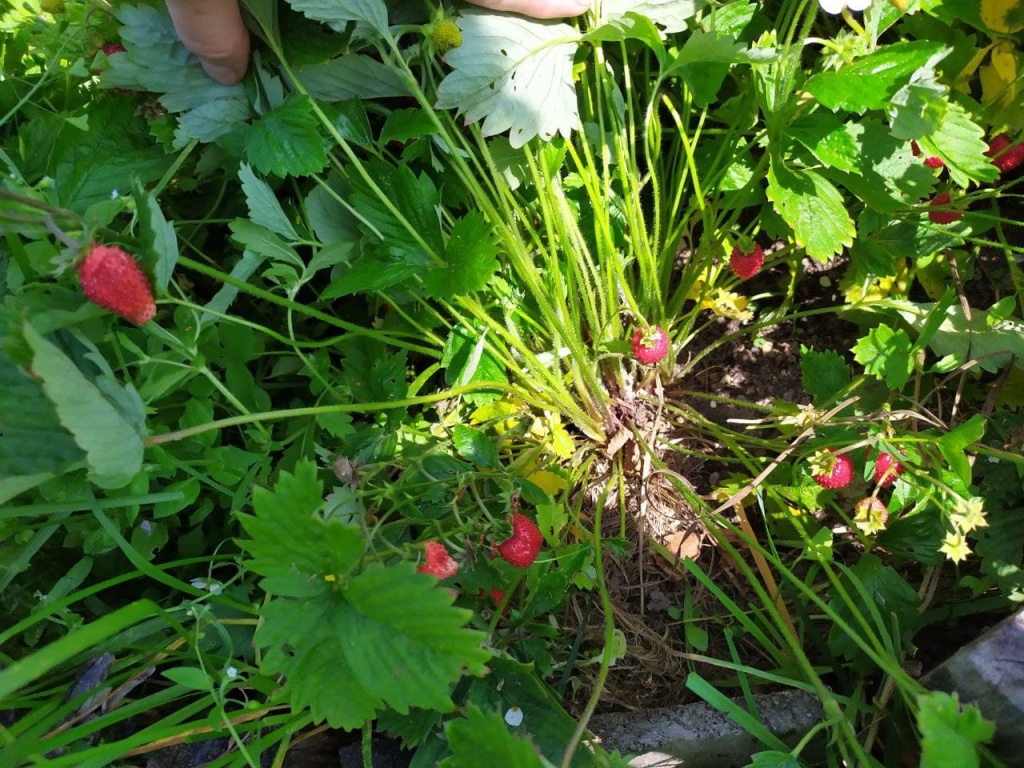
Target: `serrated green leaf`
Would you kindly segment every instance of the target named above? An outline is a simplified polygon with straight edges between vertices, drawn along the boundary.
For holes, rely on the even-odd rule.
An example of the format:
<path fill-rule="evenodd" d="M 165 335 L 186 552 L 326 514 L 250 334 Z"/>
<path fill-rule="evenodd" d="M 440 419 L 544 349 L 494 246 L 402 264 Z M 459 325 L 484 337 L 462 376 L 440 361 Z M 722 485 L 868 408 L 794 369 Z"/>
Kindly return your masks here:
<path fill-rule="evenodd" d="M 977 704 L 967 704 L 961 707 L 958 695 L 937 691 L 918 695 L 917 723 L 922 735 L 921 768 L 946 768 L 953 765 L 959 768 L 977 768 L 980 764 L 980 757 L 977 746 L 991 740 L 995 733 L 995 725 L 983 719 Z"/>
<path fill-rule="evenodd" d="M 398 109 L 389 113 L 380 134 L 379 143 L 385 145 L 392 141 L 405 142 L 435 134 L 437 130 L 433 117 L 422 109 Z"/>
<path fill-rule="evenodd" d="M 963 107 L 954 102 L 949 104 L 937 128 L 931 133 L 918 139 L 923 155 L 938 156 L 943 160 L 952 180 L 962 187 L 967 187 L 970 181 L 987 182 L 994 181 L 1000 174 L 987 155 L 988 146 L 984 139 L 985 131 L 970 119 Z"/>
<path fill-rule="evenodd" d="M 299 236 L 269 185 L 254 174 L 251 167 L 246 163 L 242 163 L 239 168 L 239 177 L 250 214 L 251 221 L 293 242 L 299 240 Z"/>
<path fill-rule="evenodd" d="M 318 514 L 324 509 L 323 486 L 317 475 L 316 467 L 311 461 L 302 461 L 296 467 L 294 474 L 282 472 L 274 489 L 256 488 L 253 492 L 254 515 L 239 515 L 240 522 L 249 539 L 240 542 L 252 558 L 247 564 L 250 570 L 262 576 L 261 587 L 271 594 L 289 597 L 321 596 L 330 592 L 337 579 L 342 578 L 355 567 L 365 548 L 358 527 L 344 525 L 336 520 L 325 520 Z"/>
<path fill-rule="evenodd" d="M 860 114 L 869 109 L 883 110 L 889 107 L 892 98 L 900 88 L 904 86 L 916 71 L 930 62 L 937 63 L 934 57 L 943 51 L 943 44 L 927 41 L 895 42 L 836 71 L 822 72 L 811 77 L 803 88 L 815 97 L 821 104 L 834 111 L 839 108 Z"/>
<path fill-rule="evenodd" d="M 228 224 L 232 234 L 232 239 L 241 244 L 246 250 L 256 254 L 264 259 L 291 265 L 301 269 L 306 265 L 293 247 L 284 242 L 275 234 L 267 228 L 250 220 L 239 218 Z"/>
<path fill-rule="evenodd" d="M 809 256 L 824 263 L 852 244 L 855 233 L 854 223 L 847 211 L 842 195 L 829 181 L 814 171 L 805 169 L 791 170 L 773 161 L 769 166 L 767 195 L 781 216 L 793 230 L 797 244 L 804 248 Z"/>
<path fill-rule="evenodd" d="M 166 220 L 154 195 L 144 192 L 139 184 L 135 184 L 135 195 L 140 227 L 140 234 L 144 252 L 140 261 L 154 277 L 154 289 L 159 292 L 165 292 L 178 261 L 179 252 L 174 226 Z"/>
<path fill-rule="evenodd" d="M 856 360 L 864 366 L 866 372 L 876 376 L 892 389 L 901 390 L 908 380 L 913 371 L 913 345 L 907 333 L 901 329 L 896 331 L 883 323 L 869 331 L 867 335 L 861 338 L 853 348 Z"/>
<path fill-rule="evenodd" d="M 789 126 L 788 133 L 814 154 L 817 159 L 829 167 L 857 174 L 862 155 L 855 135 L 863 130 L 859 123 L 842 123 L 832 112 L 816 111 L 799 119 Z"/>
<path fill-rule="evenodd" d="M 578 121 L 578 108 L 572 73 L 572 60 L 580 38 L 579 31 L 564 23 L 539 21 L 518 16 L 478 12 L 466 12 L 458 20 L 464 43 L 447 54 L 446 60 L 452 70 L 438 87 L 437 108 L 456 109 L 469 122 L 483 120 L 481 131 L 485 137 L 509 131 L 510 145 L 519 147 L 538 136 L 547 141 L 557 134 L 568 138 Z"/>
<path fill-rule="evenodd" d="M 484 289 L 498 270 L 497 249 L 492 229 L 481 214 L 469 213 L 454 224 L 445 246 L 444 255 L 445 267 L 431 270 L 423 276 L 423 289 L 426 295 L 433 298 L 450 298 L 470 294 Z"/>
<path fill-rule="evenodd" d="M 0 479 L 43 477 L 60 474 L 86 456 L 74 441 L 70 432 L 62 426 L 54 405 L 45 396 L 41 384 L 15 364 L 4 351 L 0 349 Z M 19 492 L 24 489 L 11 483 L 11 492 Z M 0 492 L 0 504 L 5 502 L 4 494 Z"/>
<path fill-rule="evenodd" d="M 324 101 L 335 102 L 356 98 L 370 99 L 407 96 L 410 90 L 399 72 L 375 59 L 361 54 L 348 54 L 326 62 L 305 67 L 296 72 L 296 78 L 313 98 Z"/>
<path fill-rule="evenodd" d="M 484 468 L 493 468 L 498 462 L 497 452 L 491 440 L 481 431 L 462 424 L 456 424 L 453 429 L 453 443 L 459 455 L 471 463 Z"/>
<path fill-rule="evenodd" d="M 703 106 L 710 104 L 715 98 L 727 74 L 731 63 L 742 61 L 746 46 L 736 42 L 733 38 L 715 33 L 696 30 L 688 39 L 673 61 L 664 68 L 662 77 L 680 76 L 685 80 L 694 98 L 696 105 Z"/>
<path fill-rule="evenodd" d="M 444 729 L 452 754 L 440 763 L 440 768 L 478 768 L 482 765 L 513 766 L 520 768 L 544 768 L 545 763 L 538 755 L 530 742 L 513 735 L 499 713 L 488 714 L 471 704 L 466 707 L 466 717 L 450 720 Z"/>
<path fill-rule="evenodd" d="M 985 418 L 980 414 L 975 414 L 966 422 L 939 437 L 936 441 L 937 447 L 950 468 L 965 485 L 970 485 L 972 476 L 972 469 L 970 461 L 965 452 L 967 448 L 983 438 L 986 426 Z"/>
<path fill-rule="evenodd" d="M 344 32 L 350 22 L 364 23 L 382 35 L 387 34 L 387 8 L 383 0 L 348 0 L 342 3 L 330 0 L 287 0 L 292 7 L 309 18 L 325 23 L 337 31 Z"/>
<path fill-rule="evenodd" d="M 485 635 L 465 627 L 473 612 L 453 607 L 451 596 L 431 577 L 417 573 L 412 563 L 400 563 L 386 568 L 378 567 L 339 581 L 337 591 L 305 600 L 274 599 L 262 611 L 263 621 L 255 636 L 256 643 L 265 649 L 264 672 L 285 677 L 285 691 L 296 709 L 308 707 L 316 720 L 326 720 L 333 727 L 349 729 L 359 726 L 386 706 L 404 714 L 412 707 L 448 711 L 453 707 L 449 691 L 465 670 L 474 675 L 482 674 L 489 654 L 480 647 Z M 324 685 L 325 680 L 345 681 L 341 686 Z"/>
<path fill-rule="evenodd" d="M 632 13 L 645 17 L 664 28 L 667 33 L 679 32 L 686 29 L 688 20 L 706 5 L 705 0 L 626 0 L 603 0 L 601 7 L 604 21 Z"/>
<path fill-rule="evenodd" d="M 54 405 L 61 423 L 74 437 L 76 443 L 85 453 L 93 482 L 104 488 L 119 488 L 124 486 L 141 470 L 143 454 L 142 435 L 62 351 L 36 331 L 29 323 L 23 326 L 24 338 L 33 352 L 32 371 L 42 382 L 43 390 Z"/>
<path fill-rule="evenodd" d="M 254 168 L 265 174 L 301 176 L 319 172 L 327 164 L 327 157 L 318 130 L 318 123 L 308 98 L 298 93 L 291 93 L 283 103 L 264 115 L 252 125 L 245 142 L 246 155 Z"/>
<path fill-rule="evenodd" d="M 806 392 L 814 397 L 816 404 L 832 399 L 850 383 L 849 367 L 841 355 L 833 350 L 817 351 L 801 345 L 800 349 L 803 386 Z"/>

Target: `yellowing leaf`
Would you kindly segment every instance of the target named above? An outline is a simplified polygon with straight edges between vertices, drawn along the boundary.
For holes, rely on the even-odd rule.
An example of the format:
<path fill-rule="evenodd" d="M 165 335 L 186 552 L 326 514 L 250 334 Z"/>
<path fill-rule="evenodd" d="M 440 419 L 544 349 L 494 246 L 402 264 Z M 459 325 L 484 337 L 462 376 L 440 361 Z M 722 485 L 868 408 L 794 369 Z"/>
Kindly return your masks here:
<path fill-rule="evenodd" d="M 549 438 L 548 447 L 559 457 L 565 459 L 571 458 L 575 451 L 575 446 L 571 437 L 562 424 L 560 416 L 558 413 L 550 415 L 547 420 L 549 431 Z"/>
<path fill-rule="evenodd" d="M 1014 33 L 1024 29 L 1024 0 L 981 0 L 981 19 L 992 30 L 1003 33 Z"/>
<path fill-rule="evenodd" d="M 552 497 L 556 496 L 567 487 L 567 483 L 565 479 L 554 473 L 548 470 L 540 470 L 529 475 L 527 479 L 539 487 Z"/>
<path fill-rule="evenodd" d="M 498 434 L 502 434 L 514 427 L 524 406 L 521 402 L 506 398 L 502 398 L 493 402 L 479 407 L 470 416 L 471 423 L 477 425 L 493 421 L 493 427 Z"/>
<path fill-rule="evenodd" d="M 702 301 L 701 308 L 709 309 L 717 316 L 747 322 L 753 319 L 753 313 L 747 309 L 749 303 L 747 297 L 724 289 L 718 288 L 707 298 Z"/>
<path fill-rule="evenodd" d="M 983 103 L 988 104 L 995 103 L 1006 106 L 1013 104 L 1017 99 L 1019 94 L 1018 79 L 1020 72 L 1023 68 L 1020 56 L 1009 42 L 1003 42 L 993 47 L 989 64 L 980 68 L 979 75 L 982 85 Z"/>

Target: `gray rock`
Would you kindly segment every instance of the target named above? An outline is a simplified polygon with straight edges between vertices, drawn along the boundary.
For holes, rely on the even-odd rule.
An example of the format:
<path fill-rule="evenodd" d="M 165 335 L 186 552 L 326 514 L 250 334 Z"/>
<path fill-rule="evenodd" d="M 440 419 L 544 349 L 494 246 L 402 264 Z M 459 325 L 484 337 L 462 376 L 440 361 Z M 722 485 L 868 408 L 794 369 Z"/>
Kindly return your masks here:
<path fill-rule="evenodd" d="M 932 689 L 958 693 L 961 703 L 976 702 L 985 717 L 996 722 L 997 729 L 993 749 L 1010 766 L 1024 766 L 1024 661 L 1024 608 L 958 651 L 922 679 L 923 684 Z"/>
<path fill-rule="evenodd" d="M 766 749 L 760 743 L 724 714 L 704 702 L 688 705 L 595 716 L 588 727 L 601 740 L 603 748 L 640 755 L 629 764 L 646 768 L 670 768 L 674 766 L 689 768 L 739 768 L 749 764 L 751 754 Z M 805 734 L 824 717 L 820 701 L 812 694 L 795 689 L 778 693 L 755 695 L 754 699 L 761 723 L 787 744 L 796 745 Z"/>

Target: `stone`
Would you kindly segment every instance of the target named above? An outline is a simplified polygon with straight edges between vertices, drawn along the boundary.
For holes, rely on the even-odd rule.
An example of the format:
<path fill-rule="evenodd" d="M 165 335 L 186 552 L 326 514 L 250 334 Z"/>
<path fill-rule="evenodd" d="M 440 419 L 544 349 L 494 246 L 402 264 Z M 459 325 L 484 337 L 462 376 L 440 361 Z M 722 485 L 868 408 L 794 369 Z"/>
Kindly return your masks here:
<path fill-rule="evenodd" d="M 1010 766 L 1024 767 L 1024 696 L 1024 609 L 1022 609 L 964 647 L 922 678 L 922 684 L 931 689 L 958 693 L 961 703 L 976 703 L 985 718 L 995 721 L 997 730 L 993 744 L 994 751 Z"/>
<path fill-rule="evenodd" d="M 594 716 L 588 727 L 600 740 L 604 749 L 639 755 L 629 764 L 641 768 L 740 768 L 749 764 L 751 755 L 766 748 L 727 716 L 705 703 L 693 704 Z M 795 746 L 808 731 L 825 718 L 818 697 L 804 691 L 788 690 L 776 693 L 753 695 L 761 724 L 787 744 Z"/>

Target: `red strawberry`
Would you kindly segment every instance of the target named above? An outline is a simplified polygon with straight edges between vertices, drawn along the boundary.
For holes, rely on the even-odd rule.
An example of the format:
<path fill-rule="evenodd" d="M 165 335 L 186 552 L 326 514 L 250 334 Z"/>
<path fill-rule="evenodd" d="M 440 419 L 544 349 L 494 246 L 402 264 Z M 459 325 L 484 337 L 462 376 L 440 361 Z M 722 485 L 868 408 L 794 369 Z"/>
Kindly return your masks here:
<path fill-rule="evenodd" d="M 812 477 L 819 485 L 827 489 L 838 489 L 844 487 L 850 483 L 853 477 L 853 464 L 849 454 L 835 454 L 830 449 L 818 453 L 812 460 L 812 471 L 819 472 Z"/>
<path fill-rule="evenodd" d="M 434 575 L 440 580 L 454 576 L 459 569 L 459 565 L 450 555 L 444 546 L 436 541 L 427 541 L 425 544 L 426 562 L 417 568 L 418 572 Z"/>
<path fill-rule="evenodd" d="M 514 566 L 521 568 L 527 568 L 534 562 L 541 547 L 543 538 L 539 529 L 535 523 L 525 516 L 515 512 L 512 516 L 512 536 L 497 547 L 499 554 L 508 562 Z"/>
<path fill-rule="evenodd" d="M 735 275 L 744 280 L 749 279 L 759 272 L 764 263 L 765 259 L 762 247 L 758 243 L 754 243 L 750 252 L 744 252 L 739 244 L 735 245 L 730 256 L 730 268 Z"/>
<path fill-rule="evenodd" d="M 655 364 L 661 361 L 667 354 L 670 348 L 670 342 L 667 333 L 659 326 L 651 326 L 645 329 L 637 329 L 631 340 L 631 347 L 634 355 L 642 364 Z"/>
<path fill-rule="evenodd" d="M 949 224 L 963 217 L 962 211 L 950 210 L 938 210 L 948 208 L 950 204 L 950 193 L 944 192 L 935 197 L 929 205 L 930 209 L 928 213 L 929 219 L 933 222 L 939 224 Z"/>
<path fill-rule="evenodd" d="M 886 487 L 895 483 L 898 478 L 904 471 L 903 465 L 890 454 L 885 452 L 880 452 L 875 462 L 873 477 L 876 484 L 882 487 Z"/>
<path fill-rule="evenodd" d="M 1011 146 L 1011 141 L 1008 135 L 1004 133 L 993 138 L 989 143 L 989 148 L 986 154 L 1002 173 L 1006 173 L 1024 163 L 1024 142 L 1020 142 Z"/>
<path fill-rule="evenodd" d="M 938 169 L 944 167 L 944 162 L 940 157 L 934 156 L 924 158 L 924 163 L 928 166 L 934 169 Z M 920 148 L 916 141 L 911 141 L 911 148 L 912 152 L 915 157 L 920 156 L 922 153 Z"/>
<path fill-rule="evenodd" d="M 156 308 L 150 283 L 137 261 L 119 247 L 93 244 L 79 267 L 79 282 L 86 297 L 94 303 L 138 325 L 144 324 L 154 317 Z"/>
<path fill-rule="evenodd" d="M 125 52 L 126 50 L 123 45 L 116 43 L 107 43 L 102 45 L 101 49 L 106 56 L 109 57 L 117 53 Z"/>

